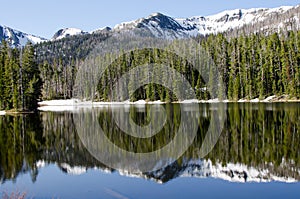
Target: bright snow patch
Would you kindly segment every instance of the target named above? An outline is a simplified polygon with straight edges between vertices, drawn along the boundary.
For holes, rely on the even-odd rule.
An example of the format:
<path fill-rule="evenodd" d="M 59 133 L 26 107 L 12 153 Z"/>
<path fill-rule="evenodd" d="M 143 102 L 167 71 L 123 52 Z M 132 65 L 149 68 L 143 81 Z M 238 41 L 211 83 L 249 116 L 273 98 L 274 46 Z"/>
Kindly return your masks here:
<path fill-rule="evenodd" d="M 71 100 L 55 100 L 45 101 L 39 102 L 39 105 L 42 106 L 74 106 L 77 102 L 78 104 L 78 100 L 74 99 L 69 99 Z"/>
<path fill-rule="evenodd" d="M 238 102 L 243 103 L 249 101 L 245 99 L 241 99 L 239 100 L 238 101 Z"/>
<path fill-rule="evenodd" d="M 68 111 L 74 111 L 76 103 L 78 103 L 78 100 L 74 99 L 69 99 L 71 100 L 55 100 L 45 101 L 39 102 L 39 106 L 38 110 L 43 111 L 51 111 L 55 112 Z"/>
<path fill-rule="evenodd" d="M 11 28 L 6 26 L 1 26 L 0 24 L 0 28 L 4 29 L 1 36 L 7 40 L 8 40 L 11 45 L 15 47 L 21 46 L 25 46 L 28 42 L 32 42 L 30 43 L 35 44 L 46 41 L 48 40 L 41 37 L 25 33 L 22 32 Z"/>
<path fill-rule="evenodd" d="M 26 35 L 27 37 L 33 44 L 37 44 L 42 42 L 49 41 L 46 39 L 35 36 L 31 35 Z"/>
<path fill-rule="evenodd" d="M 38 110 L 46 112 L 58 112 L 71 111 L 69 112 L 75 111 L 75 106 L 41 106 L 43 107 L 39 107 Z"/>
<path fill-rule="evenodd" d="M 66 29 L 62 29 L 57 32 L 52 39 L 53 40 L 57 40 L 67 37 L 77 35 L 84 34 L 88 33 L 84 31 L 76 28 L 64 28 Z"/>
<path fill-rule="evenodd" d="M 179 103 L 189 104 L 187 103 L 199 103 L 199 100 L 195 99 L 191 99 L 189 100 L 185 100 Z"/>
<path fill-rule="evenodd" d="M 274 95 L 272 96 L 270 96 L 263 100 L 261 101 L 265 102 L 269 102 L 273 100 L 276 96 Z"/>
<path fill-rule="evenodd" d="M 155 101 L 150 101 L 146 103 L 148 104 L 165 104 L 165 102 L 160 101 L 162 100 L 159 100 Z"/>
<path fill-rule="evenodd" d="M 261 101 L 257 98 L 250 100 L 250 102 L 253 102 L 256 103 Z"/>
<path fill-rule="evenodd" d="M 292 6 L 286 6 L 284 7 L 274 8 L 270 9 L 266 8 L 261 8 L 241 9 L 227 10 L 213 15 L 205 16 L 196 16 L 188 18 L 173 18 L 166 16 L 164 16 L 168 18 L 168 21 L 160 21 L 157 16 L 161 14 L 155 13 L 145 18 L 141 18 L 134 21 L 124 22 L 115 26 L 113 30 L 117 31 L 124 30 L 130 30 L 142 27 L 149 31 L 156 37 L 168 39 L 181 38 L 186 38 L 192 36 L 214 34 L 226 31 L 237 28 L 241 28 L 245 25 L 249 25 L 257 23 L 262 21 L 271 16 L 275 14 L 280 14 L 284 13 L 293 8 Z M 171 28 L 165 28 L 163 23 L 168 23 L 174 25 L 174 30 Z M 279 28 L 279 24 L 273 24 L 271 28 Z"/>

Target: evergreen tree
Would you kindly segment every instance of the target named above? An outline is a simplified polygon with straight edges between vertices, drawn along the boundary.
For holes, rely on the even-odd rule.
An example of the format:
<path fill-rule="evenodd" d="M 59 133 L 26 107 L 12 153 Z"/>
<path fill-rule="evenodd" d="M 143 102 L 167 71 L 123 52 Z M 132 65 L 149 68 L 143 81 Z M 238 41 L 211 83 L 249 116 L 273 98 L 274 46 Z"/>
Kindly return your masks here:
<path fill-rule="evenodd" d="M 21 110 L 34 110 L 37 108 L 38 104 L 37 104 L 41 94 L 41 88 L 42 82 L 40 76 L 40 72 L 37 64 L 35 60 L 34 50 L 33 46 L 30 43 L 25 46 L 24 51 L 22 55 L 21 72 L 20 76 L 21 80 L 21 87 L 23 95 L 22 104 Z"/>

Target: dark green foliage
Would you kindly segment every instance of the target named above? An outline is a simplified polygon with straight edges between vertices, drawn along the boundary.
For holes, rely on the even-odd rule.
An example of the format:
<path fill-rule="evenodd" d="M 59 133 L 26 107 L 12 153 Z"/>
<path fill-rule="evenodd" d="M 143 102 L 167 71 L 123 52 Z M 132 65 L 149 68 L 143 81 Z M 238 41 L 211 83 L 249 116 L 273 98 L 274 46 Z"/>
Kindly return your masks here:
<path fill-rule="evenodd" d="M 262 99 L 271 95 L 287 95 L 291 98 L 295 97 L 299 98 L 300 83 L 299 68 L 300 68 L 299 61 L 300 47 L 299 43 L 300 37 L 300 31 L 291 31 L 284 34 L 275 33 L 267 36 L 260 34 L 254 34 L 246 36 L 241 35 L 237 38 L 225 39 L 225 36 L 221 34 L 215 35 L 211 35 L 206 38 L 201 39 L 201 44 L 210 55 L 215 62 L 219 71 L 222 75 L 228 99 L 232 100 L 245 99 L 252 99 L 258 97 Z"/>
<path fill-rule="evenodd" d="M 34 56 L 34 50 L 33 46 L 29 45 L 28 45 L 24 48 L 24 52 L 22 56 L 22 60 L 20 73 L 21 87 L 23 95 L 25 97 L 20 97 L 24 98 L 22 102 L 22 110 L 32 110 L 36 109 L 38 105 L 37 103 L 39 98 L 41 94 L 41 90 L 40 89 L 42 85 L 41 79 L 40 76 L 40 72 Z"/>
<path fill-rule="evenodd" d="M 165 64 L 185 76 L 191 85 L 198 99 L 225 98 L 232 100 L 262 98 L 272 95 L 286 95 L 292 98 L 300 98 L 300 31 L 285 31 L 281 33 L 275 33 L 267 36 L 263 34 L 241 35 L 235 38 L 228 38 L 225 34 L 209 35 L 205 37 L 197 38 L 202 48 L 206 51 L 217 67 L 210 67 L 205 71 L 207 82 L 203 81 L 203 73 L 198 73 L 192 70 L 193 65 L 167 52 L 168 50 L 150 49 L 143 51 L 134 51 L 123 55 L 113 62 L 109 70 L 104 73 L 97 86 L 98 90 L 94 100 L 111 100 L 113 95 L 114 83 L 124 74 L 133 68 L 145 64 Z M 32 101 L 34 96 L 39 96 L 32 89 L 37 88 L 41 82 L 36 77 L 40 75 L 26 77 L 30 79 L 26 88 L 20 87 L 25 80 L 21 75 L 22 70 L 31 73 L 37 73 L 35 59 L 38 64 L 42 81 L 42 99 L 67 99 L 72 98 L 77 70 L 89 53 L 101 42 L 109 37 L 109 32 L 101 33 L 70 37 L 59 40 L 42 43 L 35 46 L 36 56 L 25 55 L 25 51 L 34 51 L 25 49 L 21 56 L 18 50 L 9 48 L 5 42 L 2 43 L 0 58 L 0 109 L 9 109 L 26 105 L 26 100 Z M 148 84 L 137 90 L 131 97 L 133 101 L 137 99 L 171 101 L 178 100 L 170 90 L 158 84 Z M 180 81 L 169 74 L 163 72 L 155 75 L 172 86 L 171 90 L 177 86 Z M 132 88 L 140 74 L 133 74 L 127 85 Z M 218 89 L 212 89 L 216 79 L 223 80 Z M 20 65 L 20 59 L 24 55 L 24 66 Z M 114 55 L 107 54 L 108 59 L 114 59 Z M 32 70 L 26 71 L 29 65 L 33 64 Z M 26 93 L 27 98 L 20 98 Z M 212 93 L 218 93 L 218 95 L 211 96 Z M 224 89 L 225 93 L 221 94 Z M 149 79 L 151 76 L 149 71 Z M 33 107 L 25 107 L 30 109 Z"/>
<path fill-rule="evenodd" d="M 99 100 L 108 101 L 112 99 L 112 92 L 114 83 L 123 73 L 143 64 L 156 63 L 160 64 L 165 63 L 170 67 L 183 74 L 195 90 L 194 90 L 198 99 L 207 99 L 215 97 L 232 100 L 260 98 L 261 99 L 273 95 L 286 95 L 291 98 L 299 98 L 300 79 L 299 74 L 299 42 L 300 38 L 298 32 L 288 32 L 286 35 L 277 33 L 267 36 L 260 34 L 255 34 L 228 39 L 223 34 L 211 35 L 203 38 L 199 41 L 202 47 L 209 55 L 216 67 L 210 65 L 208 74 L 209 78 L 209 82 L 204 82 L 202 78 L 202 74 L 196 73 L 188 63 L 173 55 L 167 50 L 152 50 L 148 49 L 130 52 L 130 54 L 124 55 L 114 62 L 109 68 L 98 87 L 98 92 Z M 130 99 L 133 101 L 141 99 L 152 100 L 160 100 L 168 102 L 177 100 L 172 92 L 160 85 L 151 84 L 143 87 L 134 92 Z M 165 81 L 171 81 L 174 89 L 181 82 L 162 72 L 161 74 L 155 74 Z M 138 80 L 139 74 L 133 74 L 131 79 L 128 80 L 128 88 L 131 89 Z M 216 79 L 220 79 L 219 91 L 211 89 L 216 83 Z M 218 93 L 218 96 L 209 96 L 213 93 Z M 203 88 L 207 88 L 208 92 L 203 92 Z M 225 96 L 221 93 L 225 90 Z M 119 66 L 123 67 L 122 71 Z M 214 76 L 219 73 L 219 76 Z"/>
<path fill-rule="evenodd" d="M 97 33 L 82 35 L 76 35 L 58 40 L 51 41 L 45 42 L 40 43 L 35 46 L 37 55 L 37 60 L 38 64 L 42 64 L 46 61 L 52 65 L 55 61 L 60 60 L 63 66 L 70 65 L 72 62 L 72 60 L 81 60 L 87 57 L 87 56 L 99 43 L 103 41 L 109 37 L 109 33 L 105 31 Z"/>
<path fill-rule="evenodd" d="M 40 97 L 41 87 L 42 83 L 38 66 L 36 63 L 34 48 L 31 44 L 26 45 L 25 48 L 20 50 L 16 49 L 10 49 L 4 41 L 1 48 L 0 61 L 0 109 L 4 109 L 8 110 L 13 109 L 16 111 L 29 111 L 36 110 L 39 97 Z"/>
<path fill-rule="evenodd" d="M 99 80 L 97 88 L 99 97 L 98 100 L 107 101 L 115 100 L 113 91 L 115 87 L 119 87 L 117 80 L 125 74 L 129 74 L 130 78 L 125 78 L 129 93 L 131 90 L 130 101 L 136 101 L 142 99 L 153 101 L 155 100 L 159 100 L 168 102 L 177 101 L 178 98 L 173 91 L 180 93 L 179 88 L 181 80 L 177 78 L 174 73 L 158 67 L 162 66 L 166 66 L 176 70 L 186 78 L 190 85 L 194 85 L 193 87 L 205 86 L 205 82 L 201 78 L 197 70 L 193 69 L 191 64 L 171 51 L 158 49 L 143 49 L 141 50 L 134 50 L 128 53 L 122 55 L 109 66 L 107 68 L 103 75 Z M 133 88 L 137 87 L 136 83 L 140 82 L 143 76 L 147 77 L 151 83 L 143 86 L 133 92 Z M 131 69 L 140 66 L 151 65 L 155 63 L 154 70 L 147 71 L 151 69 L 136 70 L 134 73 Z M 160 79 L 172 87 L 167 88 L 157 83 Z M 205 92 L 199 89 L 197 93 L 199 97 L 203 97 Z M 183 95 L 188 99 L 189 91 L 185 90 Z M 128 100 L 126 99 L 116 99 L 119 100 Z M 141 73 L 145 73 L 142 77 Z M 113 56 L 112 54 L 107 56 Z"/>
<path fill-rule="evenodd" d="M 81 62 L 87 57 L 98 44 L 104 40 L 109 37 L 109 33 L 104 31 L 98 33 L 76 36 L 69 37 L 58 40 L 40 43 L 35 46 L 37 57 L 37 62 L 39 65 L 41 73 L 41 77 L 43 81 L 42 98 L 47 100 L 52 99 L 68 99 L 73 97 L 73 88 L 76 75 L 76 71 Z"/>

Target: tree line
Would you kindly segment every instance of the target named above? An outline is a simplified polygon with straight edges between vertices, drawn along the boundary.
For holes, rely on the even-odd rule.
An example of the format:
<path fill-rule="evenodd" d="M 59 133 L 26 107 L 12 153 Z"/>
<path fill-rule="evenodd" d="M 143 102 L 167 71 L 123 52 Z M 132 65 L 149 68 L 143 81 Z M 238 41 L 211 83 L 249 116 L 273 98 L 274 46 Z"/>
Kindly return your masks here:
<path fill-rule="evenodd" d="M 236 38 L 228 38 L 223 34 L 212 35 L 202 38 L 198 38 L 200 45 L 214 64 L 210 64 L 198 67 L 176 55 L 171 50 L 149 49 L 136 50 L 126 53 L 115 59 L 113 53 L 107 55 L 105 59 L 114 60 L 111 64 L 101 76 L 97 86 L 97 91 L 96 100 L 105 101 L 111 101 L 114 97 L 116 90 L 114 87 L 119 87 L 117 80 L 134 67 L 152 63 L 165 64 L 184 75 L 189 82 L 199 100 L 215 98 L 217 97 L 234 101 L 241 99 L 252 99 L 256 98 L 263 99 L 272 95 L 280 96 L 285 95 L 289 98 L 300 98 L 300 31 L 291 31 L 283 34 L 275 33 L 267 36 L 262 34 L 253 34 L 248 36 L 242 35 Z M 135 91 L 130 97 L 131 102 L 141 99 L 153 101 L 158 100 L 169 102 L 178 100 L 172 92 L 172 88 L 180 87 L 181 82 L 172 74 L 162 71 L 153 75 L 153 71 L 141 71 L 135 70 L 135 74 L 131 74 L 129 78 L 125 79 L 127 88 L 129 90 L 134 87 L 142 73 L 148 73 L 148 79 L 153 77 L 172 82 L 172 86 L 171 90 L 160 85 L 154 84 L 145 85 Z M 90 63 L 97 63 L 97 59 L 90 60 Z M 200 71 L 195 70 L 192 68 L 200 68 Z M 216 89 L 217 79 L 220 80 Z M 203 79 L 209 80 L 206 83 Z"/>
<path fill-rule="evenodd" d="M 42 81 L 40 77 L 40 73 L 39 68 L 36 62 L 35 53 L 34 47 L 30 43 L 21 49 L 14 48 L 14 49 L 9 48 L 8 44 L 3 40 L 0 50 L 0 109 L 19 111 L 32 111 L 36 110 L 41 93 L 41 89 Z"/>
<path fill-rule="evenodd" d="M 211 35 L 195 38 L 214 63 L 216 67 L 206 68 L 202 71 L 193 70 L 195 63 L 190 63 L 171 51 L 156 49 L 133 50 L 115 59 L 114 54 L 107 54 L 105 59 L 114 60 L 108 68 L 102 75 L 96 86 L 96 92 L 94 100 L 111 101 L 113 94 L 113 85 L 123 74 L 136 66 L 149 63 L 164 63 L 184 75 L 194 89 L 197 99 L 209 99 L 219 97 L 210 92 L 216 78 L 222 80 L 221 88 L 213 88 L 225 91 L 224 98 L 234 101 L 242 99 L 264 98 L 273 95 L 285 95 L 291 98 L 300 98 L 300 31 L 286 31 L 267 35 L 259 33 L 234 37 L 229 37 L 225 34 Z M 64 39 L 60 41 L 48 42 L 33 46 L 29 45 L 22 49 L 12 49 L 3 41 L 0 48 L 0 109 L 30 110 L 35 109 L 39 99 L 68 99 L 74 97 L 74 86 L 77 72 L 88 54 L 77 51 L 86 43 L 87 52 L 91 51 L 96 44 L 108 38 L 108 34 L 99 34 L 99 36 L 89 36 L 74 43 L 72 38 Z M 150 100 L 160 100 L 168 102 L 179 100 L 170 89 L 157 84 L 147 84 L 139 89 L 129 97 L 133 101 L 141 99 Z M 167 73 L 157 73 L 157 78 L 171 82 L 173 88 L 180 86 L 180 81 Z M 138 74 L 131 74 L 132 79 L 127 80 L 128 89 L 134 86 Z M 60 54 L 56 54 L 55 50 L 61 48 Z M 219 77 L 213 76 L 218 69 Z M 205 77 L 209 77 L 210 81 L 204 82 Z M 92 41 L 90 47 L 87 41 Z M 76 57 L 78 52 L 81 57 Z"/>
<path fill-rule="evenodd" d="M 43 81 L 42 93 L 42 97 L 44 100 L 59 99 L 68 99 L 73 97 L 73 88 L 77 70 L 80 64 L 97 45 L 102 42 L 109 37 L 109 31 L 103 30 L 96 33 L 83 35 L 76 35 L 58 40 L 43 42 L 35 45 L 36 57 L 41 73 L 41 77 Z"/>
<path fill-rule="evenodd" d="M 271 95 L 287 95 L 291 98 L 295 97 L 299 99 L 300 95 L 300 31 L 291 31 L 283 33 L 276 33 L 266 36 L 262 34 L 254 34 L 247 36 L 240 36 L 236 38 L 226 39 L 223 34 L 211 35 L 201 41 L 202 46 L 209 52 L 215 63 L 218 67 L 223 77 L 224 82 L 228 99 L 235 100 L 243 98 L 248 99 L 252 99 L 257 97 L 261 99 Z"/>

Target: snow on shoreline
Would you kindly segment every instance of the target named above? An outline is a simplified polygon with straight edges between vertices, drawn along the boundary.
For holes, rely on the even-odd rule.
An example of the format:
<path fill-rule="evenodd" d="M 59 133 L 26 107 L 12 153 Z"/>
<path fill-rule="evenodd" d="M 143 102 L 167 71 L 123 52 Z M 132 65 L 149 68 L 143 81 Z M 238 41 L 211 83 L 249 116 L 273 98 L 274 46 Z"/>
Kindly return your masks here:
<path fill-rule="evenodd" d="M 55 111 L 59 112 L 64 111 L 73 111 L 81 107 L 101 107 L 117 105 L 135 105 L 140 106 L 148 104 L 166 104 L 166 102 L 163 102 L 159 100 L 155 101 L 149 101 L 141 100 L 133 102 L 131 102 L 128 100 L 121 102 L 98 102 L 86 101 L 82 101 L 78 99 L 69 99 L 67 100 L 52 100 L 39 102 L 39 106 L 38 110 L 43 111 Z M 290 100 L 285 97 L 270 96 L 262 100 L 260 100 L 257 98 L 250 100 L 241 99 L 236 102 L 240 103 L 261 103 L 284 102 L 300 102 L 300 100 Z M 190 99 L 178 102 L 171 102 L 175 104 L 177 103 L 181 104 L 200 103 L 229 103 L 234 101 L 225 100 L 221 101 L 217 99 L 204 100 Z M 6 112 L 4 111 L 0 111 L 0 116 L 6 114 Z"/>
<path fill-rule="evenodd" d="M 151 101 L 139 100 L 134 102 L 130 102 L 129 100 L 118 102 L 98 102 L 86 101 L 82 101 L 78 99 L 71 99 L 67 100 L 54 100 L 38 102 L 41 109 L 45 106 L 90 106 L 121 105 L 130 104 L 137 105 L 142 104 L 140 105 L 149 104 L 164 104 L 167 102 L 163 102 L 159 100 L 155 101 Z M 262 100 L 260 100 L 257 98 L 249 100 L 243 99 L 238 100 L 237 102 L 250 102 L 254 103 L 263 102 L 300 102 L 300 100 L 276 99 L 278 98 L 275 96 L 270 96 Z M 224 103 L 235 102 L 235 101 L 226 100 L 220 101 L 220 100 L 216 98 L 217 99 L 203 100 L 191 99 L 182 101 L 174 102 L 171 103 L 175 103 L 186 104 L 193 103 L 220 103 L 220 102 Z"/>

